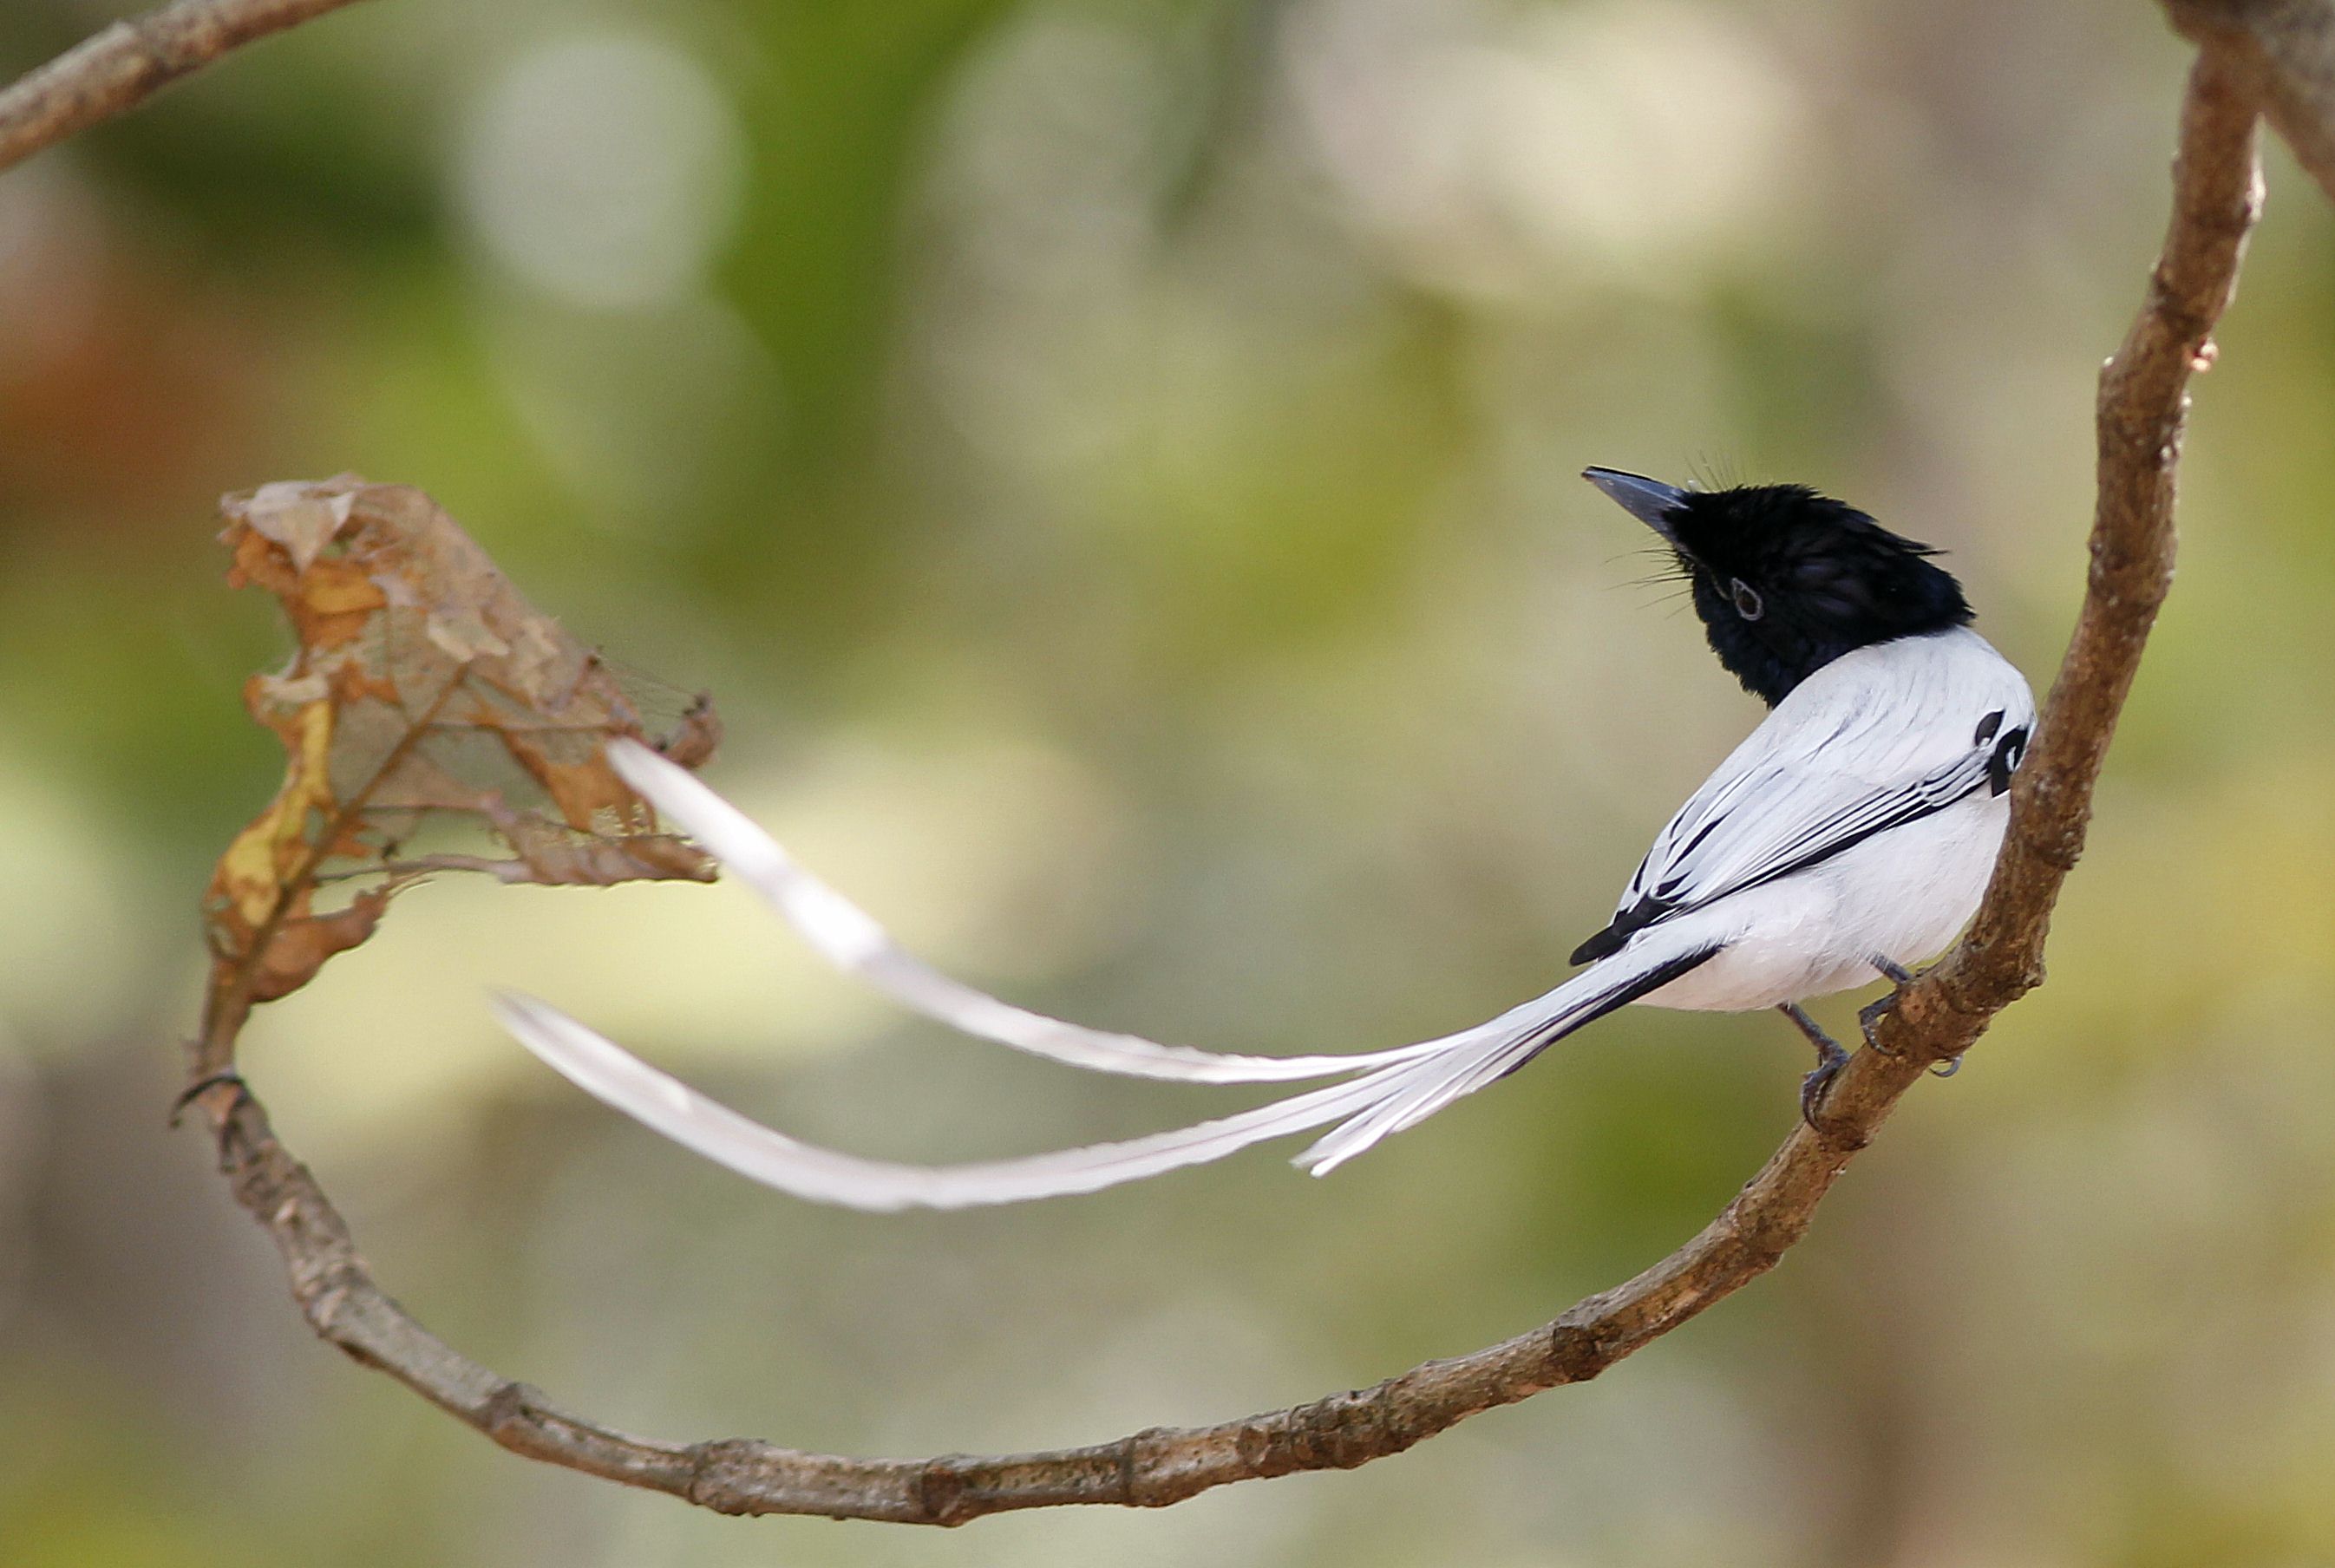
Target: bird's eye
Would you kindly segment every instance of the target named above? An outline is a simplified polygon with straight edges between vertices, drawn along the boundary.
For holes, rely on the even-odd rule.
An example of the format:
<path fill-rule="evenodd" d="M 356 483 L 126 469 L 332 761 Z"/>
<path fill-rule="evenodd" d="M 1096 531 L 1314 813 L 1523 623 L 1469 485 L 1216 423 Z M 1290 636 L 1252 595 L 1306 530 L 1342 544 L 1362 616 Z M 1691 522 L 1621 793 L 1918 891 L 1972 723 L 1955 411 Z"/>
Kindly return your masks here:
<path fill-rule="evenodd" d="M 1732 579 L 1729 591 L 1734 606 L 1742 619 L 1748 622 L 1759 620 L 1764 613 L 1764 603 L 1758 592 L 1740 579 Z"/>

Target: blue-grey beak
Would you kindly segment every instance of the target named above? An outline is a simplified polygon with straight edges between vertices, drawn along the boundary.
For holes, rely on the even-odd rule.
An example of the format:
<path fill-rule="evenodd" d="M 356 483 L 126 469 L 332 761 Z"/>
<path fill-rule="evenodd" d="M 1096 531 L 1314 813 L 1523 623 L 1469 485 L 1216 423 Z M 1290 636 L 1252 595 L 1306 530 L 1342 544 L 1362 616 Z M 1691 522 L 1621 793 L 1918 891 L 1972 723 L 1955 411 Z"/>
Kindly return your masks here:
<path fill-rule="evenodd" d="M 1667 542 L 1677 544 L 1668 518 L 1683 501 L 1686 493 L 1678 488 L 1646 477 L 1606 468 L 1591 467 L 1584 470 L 1583 477 L 1635 518 L 1648 526 Z"/>

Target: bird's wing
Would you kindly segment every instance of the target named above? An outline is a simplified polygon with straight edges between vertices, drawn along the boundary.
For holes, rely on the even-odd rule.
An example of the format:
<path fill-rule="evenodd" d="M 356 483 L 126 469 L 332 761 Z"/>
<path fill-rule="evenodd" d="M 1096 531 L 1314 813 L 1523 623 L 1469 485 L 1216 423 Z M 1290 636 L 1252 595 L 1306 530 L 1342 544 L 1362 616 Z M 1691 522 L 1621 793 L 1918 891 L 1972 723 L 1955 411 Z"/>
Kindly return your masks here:
<path fill-rule="evenodd" d="M 900 946 L 876 920 L 800 866 L 770 835 L 686 770 L 637 742 L 619 739 L 606 748 L 610 762 L 638 793 L 764 898 L 812 948 L 837 968 L 863 980 L 906 1008 L 968 1034 L 1037 1056 L 1092 1070 L 1151 1079 L 1214 1083 L 1294 1081 L 1365 1070 L 1415 1059 L 1442 1047 L 1450 1037 L 1363 1053 L 1281 1058 L 1218 1053 L 1080 1025 L 1012 1005 L 946 975 Z"/>
<path fill-rule="evenodd" d="M 1576 960 L 1613 953 L 1636 932 L 1824 861 L 1875 834 L 1930 816 L 1983 789 L 2001 793 L 2032 726 L 2031 700 L 2009 667 L 1991 659 L 2010 679 L 1978 681 L 1949 663 L 1894 671 L 1865 658 L 1828 682 L 1823 671 L 1796 690 L 1720 768 L 1661 832 L 1620 900 L 1613 924 L 1582 946 Z"/>

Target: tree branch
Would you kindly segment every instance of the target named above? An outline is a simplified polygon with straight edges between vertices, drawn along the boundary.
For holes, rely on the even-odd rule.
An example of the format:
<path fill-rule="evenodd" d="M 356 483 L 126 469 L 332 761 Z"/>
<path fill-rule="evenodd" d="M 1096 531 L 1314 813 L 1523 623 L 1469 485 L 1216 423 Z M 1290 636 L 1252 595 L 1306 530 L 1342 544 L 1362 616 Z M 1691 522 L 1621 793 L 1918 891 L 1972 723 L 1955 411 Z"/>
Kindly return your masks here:
<path fill-rule="evenodd" d="M 0 91 L 0 171 L 82 130 L 134 108 L 164 87 L 247 43 L 354 3 L 350 0 L 179 0 L 155 12 L 111 25 Z"/>
<path fill-rule="evenodd" d="M 2174 24 L 2186 35 L 2199 41 L 2214 36 L 2262 74 L 2264 113 L 2330 198 L 2335 200 L 2335 0 L 2166 0 Z"/>
<path fill-rule="evenodd" d="M 2039 982 L 2049 913 L 2083 845 L 2094 784 L 2172 569 L 2174 481 L 2191 373 L 2210 362 L 2209 334 L 2231 295 L 2245 236 L 2260 205 L 2253 132 L 2262 86 L 2260 65 L 2226 38 L 2205 36 L 2185 99 L 2170 227 L 2136 321 L 2100 380 L 2098 488 L 2088 586 L 2078 622 L 2012 795 L 2012 825 L 1983 905 L 1965 942 L 1904 994 L 1879 1031 L 1883 1050 L 1861 1050 L 1836 1081 L 1813 1129 L 1798 1125 L 1760 1172 L 1698 1236 L 1633 1280 L 1577 1303 L 1547 1325 L 1473 1354 L 1428 1363 L 1369 1389 L 1208 1428 L 1150 1429 L 1094 1447 L 1014 1456 L 874 1461 L 797 1451 L 747 1438 L 679 1446 L 628 1436 L 571 1414 L 444 1345 L 382 1292 L 315 1178 L 274 1138 L 262 1108 L 235 1083 L 202 1091 L 237 1197 L 277 1241 L 301 1311 L 320 1335 L 517 1453 L 732 1514 L 802 1514 L 952 1525 L 993 1512 L 1070 1504 L 1162 1506 L 1229 1482 L 1361 1464 L 1398 1452 L 1476 1413 L 1594 1375 L 1761 1275 L 1805 1233 L 1817 1203 L 1924 1069 L 1960 1055 L 2001 1010 Z M 204 1032 L 189 1052 L 198 1075 L 228 1066 L 246 1001 L 215 990 Z"/>

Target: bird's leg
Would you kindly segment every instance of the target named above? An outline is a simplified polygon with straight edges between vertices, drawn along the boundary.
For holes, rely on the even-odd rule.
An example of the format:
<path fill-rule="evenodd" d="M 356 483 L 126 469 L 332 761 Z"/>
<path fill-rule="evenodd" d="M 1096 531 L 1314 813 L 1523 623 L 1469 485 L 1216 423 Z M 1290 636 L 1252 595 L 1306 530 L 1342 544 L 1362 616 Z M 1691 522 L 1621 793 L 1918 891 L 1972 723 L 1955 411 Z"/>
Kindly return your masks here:
<path fill-rule="evenodd" d="M 1778 1009 L 1794 1023 L 1815 1048 L 1818 1064 L 1805 1077 L 1800 1095 L 1800 1110 L 1804 1121 L 1816 1130 L 1815 1111 L 1826 1090 L 1849 1059 L 1848 1052 L 1822 1029 L 1807 1011 L 1795 1003 L 1784 1002 Z"/>

